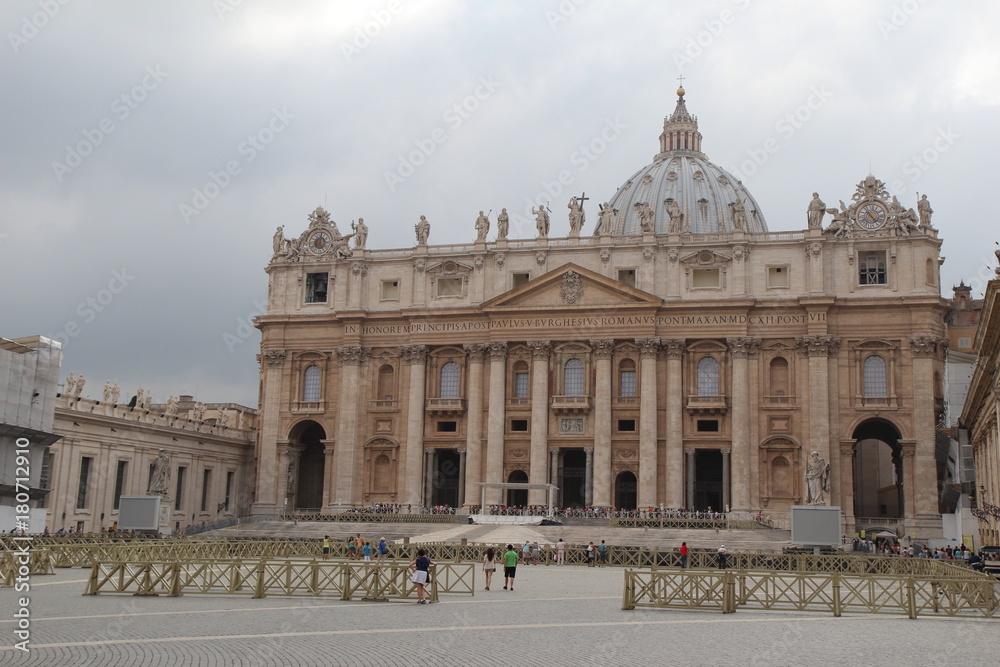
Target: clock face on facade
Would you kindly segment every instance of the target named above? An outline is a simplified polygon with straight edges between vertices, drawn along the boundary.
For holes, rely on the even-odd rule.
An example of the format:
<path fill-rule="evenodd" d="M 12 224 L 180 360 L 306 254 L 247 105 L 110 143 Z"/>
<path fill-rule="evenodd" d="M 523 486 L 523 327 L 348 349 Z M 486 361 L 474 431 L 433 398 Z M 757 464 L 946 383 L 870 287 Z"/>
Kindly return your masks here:
<path fill-rule="evenodd" d="M 310 251 L 315 254 L 321 254 L 327 251 L 330 245 L 330 237 L 326 232 L 320 231 L 312 234 L 309 238 L 307 244 Z"/>
<path fill-rule="evenodd" d="M 858 209 L 857 220 L 858 225 L 863 228 L 869 230 L 879 229 L 885 222 L 887 217 L 887 210 L 882 204 L 874 202 L 864 204 Z"/>

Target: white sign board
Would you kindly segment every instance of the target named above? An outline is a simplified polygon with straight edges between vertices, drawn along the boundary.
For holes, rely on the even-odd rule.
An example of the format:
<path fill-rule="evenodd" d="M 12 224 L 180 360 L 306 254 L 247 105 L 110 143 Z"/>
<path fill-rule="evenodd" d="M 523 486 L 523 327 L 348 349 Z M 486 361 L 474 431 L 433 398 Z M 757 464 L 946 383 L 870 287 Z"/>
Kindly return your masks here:
<path fill-rule="evenodd" d="M 837 506 L 808 505 L 810 506 L 791 506 L 791 543 L 796 545 L 813 546 L 838 546 L 842 543 L 841 526 L 841 508 Z"/>
<path fill-rule="evenodd" d="M 120 530 L 158 530 L 161 496 L 120 496 L 119 517 L 117 527 Z"/>

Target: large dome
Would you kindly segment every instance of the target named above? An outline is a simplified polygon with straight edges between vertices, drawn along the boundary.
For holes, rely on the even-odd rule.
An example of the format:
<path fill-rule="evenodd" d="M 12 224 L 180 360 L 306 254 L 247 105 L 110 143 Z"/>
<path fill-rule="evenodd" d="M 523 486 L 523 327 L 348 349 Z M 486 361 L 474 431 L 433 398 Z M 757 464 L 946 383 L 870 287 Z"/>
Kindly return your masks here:
<path fill-rule="evenodd" d="M 767 226 L 758 204 L 742 184 L 731 174 L 709 160 L 700 150 L 701 138 L 696 117 L 687 112 L 681 87 L 675 112 L 664 120 L 664 131 L 660 136 L 660 153 L 655 156 L 654 162 L 637 171 L 615 194 L 608 202 L 617 213 L 611 235 L 637 235 L 642 233 L 641 215 L 652 216 L 655 234 L 665 234 L 670 232 L 704 234 L 739 231 L 766 232 Z M 678 218 L 672 226 L 671 216 Z"/>

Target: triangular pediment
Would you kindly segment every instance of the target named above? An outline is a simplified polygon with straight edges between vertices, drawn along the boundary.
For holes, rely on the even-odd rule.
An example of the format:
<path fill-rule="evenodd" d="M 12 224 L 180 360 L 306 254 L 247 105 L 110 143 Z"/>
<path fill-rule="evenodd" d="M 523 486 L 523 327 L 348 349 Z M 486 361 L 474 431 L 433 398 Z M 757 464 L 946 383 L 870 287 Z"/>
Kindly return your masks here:
<path fill-rule="evenodd" d="M 496 310 L 561 308 L 578 309 L 620 307 L 659 307 L 664 302 L 661 298 L 639 289 L 630 287 L 607 277 L 569 262 L 532 280 L 526 284 L 493 298 L 482 305 L 484 311 Z"/>

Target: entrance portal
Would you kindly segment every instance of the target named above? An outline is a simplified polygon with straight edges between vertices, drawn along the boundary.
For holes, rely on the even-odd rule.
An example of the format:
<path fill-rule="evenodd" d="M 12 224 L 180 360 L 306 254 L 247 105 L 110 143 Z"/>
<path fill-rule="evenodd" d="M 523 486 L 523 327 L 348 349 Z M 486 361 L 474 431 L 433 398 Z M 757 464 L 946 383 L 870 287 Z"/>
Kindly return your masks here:
<path fill-rule="evenodd" d="M 456 450 L 448 449 L 438 449 L 434 457 L 436 463 L 433 481 L 432 505 L 455 507 L 459 507 L 459 487 L 460 455 Z"/>
<path fill-rule="evenodd" d="M 615 483 L 615 505 L 618 509 L 629 510 L 633 510 L 637 508 L 637 480 L 635 474 L 630 471 L 623 471 L 616 476 Z"/>
<path fill-rule="evenodd" d="M 559 453 L 562 463 L 557 480 L 562 507 L 583 507 L 586 503 L 586 452 L 582 449 L 564 449 Z"/>
<path fill-rule="evenodd" d="M 325 449 L 322 442 L 325 438 L 325 431 L 317 422 L 307 421 L 296 426 L 297 436 L 294 432 L 289 438 L 303 447 L 298 462 L 298 474 L 292 478 L 297 481 L 288 491 L 295 509 L 321 509 L 323 502 L 325 463 Z"/>
<path fill-rule="evenodd" d="M 709 450 L 702 449 L 695 451 L 695 510 L 702 510 L 723 511 L 723 458 L 721 450 Z"/>
<path fill-rule="evenodd" d="M 891 424 L 882 420 L 874 419 L 860 424 L 853 434 L 857 441 L 854 449 L 853 464 L 854 486 L 854 513 L 859 528 L 868 527 L 865 519 L 876 520 L 872 525 L 878 524 L 878 519 L 897 518 L 904 516 L 902 454 L 898 441 L 900 435 Z"/>
<path fill-rule="evenodd" d="M 507 489 L 507 499 L 506 506 L 511 507 L 527 506 L 528 489 Z M 508 483 L 528 483 L 528 474 L 520 470 L 516 470 L 511 472 L 507 480 Z"/>

